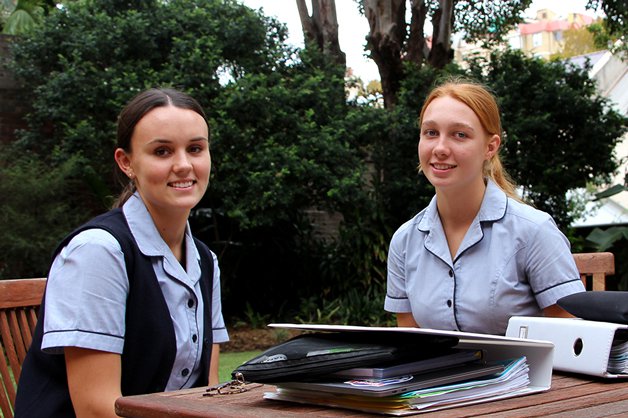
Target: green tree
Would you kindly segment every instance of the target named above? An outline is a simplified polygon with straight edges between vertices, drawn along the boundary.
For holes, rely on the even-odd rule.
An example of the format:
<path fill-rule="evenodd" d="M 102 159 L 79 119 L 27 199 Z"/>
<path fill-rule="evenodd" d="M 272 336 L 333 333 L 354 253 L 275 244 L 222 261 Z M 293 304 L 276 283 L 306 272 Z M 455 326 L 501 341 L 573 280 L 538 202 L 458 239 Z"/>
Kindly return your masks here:
<path fill-rule="evenodd" d="M 54 2 L 41 0 L 2 0 L 0 3 L 0 16 L 2 16 L 2 33 L 13 35 L 25 33 L 30 30 L 36 25 L 41 22 L 47 7 L 54 7 Z"/>
<path fill-rule="evenodd" d="M 628 46 L 626 44 L 625 36 L 618 36 L 610 32 L 607 26 L 607 19 L 599 19 L 587 27 L 587 29 L 592 35 L 594 44 L 598 50 L 609 50 L 610 52 L 624 60 L 627 59 L 625 55 L 628 50 Z"/>
<path fill-rule="evenodd" d="M 628 6 L 624 0 L 588 0 L 586 7 L 587 9 L 596 10 L 602 10 L 606 17 L 606 24 L 609 34 L 624 37 L 628 34 Z"/>
<path fill-rule="evenodd" d="M 20 0 L 16 1 L 10 0 L 3 0 L 0 4 L 3 17 L 2 28 L 2 33 L 10 35 L 15 35 L 26 32 L 31 29 L 40 22 L 44 14 L 44 10 L 39 1 L 35 0 Z"/>
<path fill-rule="evenodd" d="M 268 29 L 263 20 L 251 10 L 233 2 L 211 1 L 174 1 L 166 2 L 145 0 L 134 2 L 72 2 L 52 13 L 40 28 L 26 38 L 18 40 L 14 49 L 14 70 L 17 76 L 28 82 L 27 89 L 34 111 L 28 115 L 29 130 L 22 133 L 15 145 L 18 149 L 34 153 L 45 161 L 55 165 L 73 155 L 83 155 L 85 163 L 85 174 L 94 186 L 92 193 L 106 193 L 98 198 L 98 202 L 106 202 L 114 189 L 112 177 L 102 173 L 111 173 L 116 117 L 124 102 L 139 91 L 150 86 L 169 85 L 191 91 L 207 107 L 220 91 L 219 76 L 223 73 L 235 77 L 247 71 L 270 71 L 277 54 L 283 54 L 276 47 L 286 32 L 278 26 L 276 30 Z M 87 199 L 93 209 L 93 199 L 87 195 Z"/>
<path fill-rule="evenodd" d="M 367 39 L 366 49 L 378 67 L 381 78 L 385 107 L 395 107 L 401 81 L 405 76 L 403 62 L 410 62 L 420 67 L 425 63 L 437 69 L 442 69 L 453 60 L 452 33 L 462 33 L 465 40 L 482 42 L 487 48 L 502 41 L 503 36 L 518 23 L 523 21 L 523 13 L 530 4 L 532 0 L 504 0 L 488 2 L 482 2 L 462 0 L 411 0 L 409 13 L 406 13 L 406 0 L 359 0 L 359 6 L 369 23 L 370 30 Z M 428 33 L 428 22 L 431 26 L 431 33 Z M 409 25 L 406 19 L 410 16 Z"/>
<path fill-rule="evenodd" d="M 221 92 L 220 76 L 236 79 L 249 72 L 270 73 L 291 54 L 282 44 L 287 34 L 284 27 L 233 1 L 207 0 L 190 1 L 176 0 L 167 2 L 146 0 L 101 2 L 80 0 L 67 3 L 61 8 L 52 10 L 42 23 L 26 35 L 16 38 L 13 49 L 13 72 L 25 82 L 24 96 L 30 101 L 33 110 L 27 117 L 29 128 L 20 133 L 17 141 L 2 153 L 9 155 L 28 155 L 54 170 L 73 160 L 73 169 L 64 171 L 67 181 L 81 186 L 73 188 L 73 213 L 83 220 L 106 209 L 117 189 L 112 175 L 116 117 L 123 104 L 139 91 L 151 86 L 173 86 L 191 92 L 215 117 L 213 101 Z M 28 238 L 34 242 L 42 242 L 43 235 L 59 240 L 58 230 L 52 231 L 52 225 L 44 224 Z M 67 193 L 58 190 L 50 195 L 49 207 L 63 207 Z M 30 266 L 44 275 L 47 263 Z M 62 187 L 60 181 L 53 186 Z"/>
<path fill-rule="evenodd" d="M 563 40 L 564 44 L 560 53 L 555 54 L 550 58 L 555 59 L 565 59 L 580 55 L 582 55 L 599 50 L 599 48 L 595 40 L 594 34 L 590 31 L 588 27 L 583 27 L 579 28 L 573 27 L 564 31 L 563 32 Z"/>
<path fill-rule="evenodd" d="M 584 71 L 565 72 L 557 63 L 544 63 L 509 53 L 474 65 L 468 73 L 451 64 L 441 69 L 404 61 L 394 107 L 361 106 L 356 102 L 346 103 L 343 91 L 344 68 L 315 49 L 296 51 L 285 46 L 285 27 L 230 0 L 116 0 L 109 2 L 79 0 L 50 13 L 38 27 L 15 43 L 15 71 L 27 84 L 34 111 L 28 116 L 29 127 L 5 155 L 30 155 L 61 179 L 49 185 L 47 205 L 53 209 L 71 201 L 70 213 L 84 219 L 104 210 L 115 189 L 111 174 L 115 118 L 123 103 L 138 91 L 154 85 L 171 85 L 187 91 L 200 100 L 210 115 L 213 169 L 210 191 L 190 218 L 195 232 L 214 249 L 220 258 L 226 313 L 241 313 L 243 305 L 273 313 L 275 317 L 299 305 L 301 297 L 312 296 L 340 301 L 325 306 L 341 307 L 346 299 L 382 297 L 385 278 L 387 245 L 393 230 L 427 204 L 434 191 L 417 169 L 418 111 L 430 87 L 444 74 L 465 74 L 489 83 L 503 101 L 507 168 L 522 182 L 529 199 L 566 222 L 570 209 L 563 204 L 566 188 L 601 178 L 613 169 L 612 149 L 624 120 L 607 111 L 604 102 L 595 96 Z M 341 215 L 339 235 L 334 240 L 320 240 L 308 214 L 313 209 Z M 60 234 L 44 222 L 37 231 L 29 231 L 31 241 Z M 71 184 L 71 198 L 61 189 L 63 184 Z M 38 179 L 40 170 L 24 169 Z M 594 150 L 597 161 L 584 160 Z M 22 202 L 19 210 L 35 210 Z M 71 160 L 71 169 L 60 170 Z M 13 169 L 26 165 L 21 159 Z M 339 310 L 344 319 L 351 313 Z M 590 146 L 584 151 L 584 137 Z M 361 306 L 373 306 L 366 299 Z"/>
<path fill-rule="evenodd" d="M 344 70 L 316 52 L 301 54 L 299 63 L 286 67 L 279 67 L 271 74 L 248 74 L 225 88 L 217 102 L 221 103 L 216 125 L 213 157 L 216 168 L 211 192 L 207 199 L 207 206 L 212 208 L 219 223 L 210 231 L 216 249 L 230 257 L 239 257 L 248 261 L 239 266 L 238 277 L 222 275 L 226 283 L 233 283 L 239 294 L 246 293 L 254 308 L 268 307 L 268 301 L 290 301 L 292 307 L 299 302 L 295 296 L 318 294 L 328 278 L 319 275 L 319 257 L 326 257 L 321 246 L 314 238 L 307 212 L 312 209 L 345 214 L 345 222 L 350 222 L 350 212 L 367 203 L 366 193 L 362 188 L 364 165 L 355 145 L 357 132 L 352 129 L 349 109 L 346 105 L 342 87 Z"/>
<path fill-rule="evenodd" d="M 607 49 L 615 53 L 621 53 L 625 54 L 628 50 L 627 40 L 628 32 L 628 5 L 625 0 L 588 0 L 586 8 L 591 10 L 598 11 L 600 10 L 604 12 L 605 18 L 601 21 L 596 22 L 588 28 L 594 35 L 596 45 L 603 49 Z"/>
<path fill-rule="evenodd" d="M 35 109 L 28 116 L 29 130 L 23 131 L 9 152 L 31 155 L 54 169 L 72 158 L 74 169 L 63 175 L 73 185 L 73 213 L 84 219 L 105 210 L 115 189 L 111 174 L 115 118 L 121 107 L 136 92 L 150 86 L 171 85 L 189 92 L 203 104 L 210 118 L 213 165 L 211 189 L 191 218 L 195 232 L 219 254 L 223 277 L 226 312 L 240 312 L 244 300 L 268 309 L 288 301 L 294 307 L 301 296 L 318 292 L 321 286 L 330 285 L 332 274 L 319 275 L 321 259 L 329 256 L 315 235 L 307 212 L 311 209 L 341 213 L 348 224 L 370 208 L 367 191 L 362 187 L 365 169 L 359 144 L 365 131 L 354 129 L 360 109 L 346 106 L 343 85 L 344 69 L 311 50 L 300 54 L 285 46 L 286 31 L 282 25 L 232 1 L 212 0 L 134 1 L 77 1 L 51 13 L 33 32 L 18 40 L 14 49 L 15 73 L 28 82 L 27 91 Z M 46 235 L 60 239 L 58 232 L 43 224 L 30 238 Z M 66 195 L 51 193 L 49 206 L 61 206 Z M 38 265 L 42 275 L 47 263 Z M 388 241 L 380 236 L 377 243 Z"/>
<path fill-rule="evenodd" d="M 2 153 L 0 157 L 0 193 L 3 197 L 0 203 L 0 278 L 41 277 L 46 274 L 45 268 L 50 263 L 52 252 L 59 239 L 76 227 L 82 214 L 73 209 L 80 203 L 75 192 L 83 186 L 80 181 L 76 180 L 77 160 L 72 158 L 53 168 L 35 158 L 9 159 L 8 154 Z"/>
<path fill-rule="evenodd" d="M 547 62 L 538 58 L 526 58 L 520 51 L 508 51 L 503 53 L 494 53 L 489 60 L 476 60 L 470 72 L 478 78 L 483 78 L 499 99 L 502 111 L 505 134 L 503 152 L 506 168 L 521 187 L 523 196 L 537 207 L 552 214 L 558 224 L 565 228 L 571 223 L 573 215 L 571 204 L 565 197 L 569 190 L 585 187 L 589 184 L 601 185 L 607 183 L 617 166 L 614 149 L 626 129 L 626 119 L 611 108 L 607 100 L 596 93 L 595 82 L 588 77 L 588 67 L 583 68 L 557 61 Z"/>
<path fill-rule="evenodd" d="M 366 89 L 366 93 L 371 94 L 381 94 L 382 92 L 381 82 L 377 80 L 372 80 L 367 84 Z"/>

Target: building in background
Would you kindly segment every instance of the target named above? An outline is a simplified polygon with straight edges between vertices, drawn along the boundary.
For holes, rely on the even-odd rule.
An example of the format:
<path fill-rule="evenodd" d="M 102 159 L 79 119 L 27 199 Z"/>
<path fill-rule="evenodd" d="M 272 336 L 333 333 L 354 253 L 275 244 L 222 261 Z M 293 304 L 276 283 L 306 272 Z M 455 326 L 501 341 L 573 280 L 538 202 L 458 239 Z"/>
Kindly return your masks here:
<path fill-rule="evenodd" d="M 580 29 L 594 23 L 594 17 L 578 13 L 568 13 L 564 16 L 560 16 L 548 8 L 538 10 L 535 17 L 520 24 L 507 35 L 504 47 L 521 50 L 529 56 L 548 59 L 561 53 L 565 44 L 565 31 L 572 29 Z M 590 65 L 589 77 L 596 82 L 598 93 L 611 101 L 614 108 L 624 116 L 628 116 L 628 61 L 615 56 L 608 51 L 603 50 L 569 58 L 566 61 L 581 67 L 588 61 Z M 628 190 L 598 201 L 587 204 L 586 215 L 572 225 L 578 228 L 588 228 L 624 224 L 628 224 Z M 465 66 L 465 60 L 472 57 L 488 57 L 491 51 L 482 48 L 480 44 L 472 44 L 456 40 L 454 60 L 461 66 Z M 615 151 L 620 167 L 610 186 L 624 183 L 624 178 L 628 173 L 628 139 L 626 135 L 619 143 Z"/>
<path fill-rule="evenodd" d="M 574 57 L 568 60 L 577 66 L 584 66 L 587 60 L 590 64 L 589 77 L 596 82 L 598 93 L 610 100 L 614 109 L 624 116 L 628 116 L 628 62 L 606 51 L 599 51 L 592 53 Z M 573 226 L 581 228 L 590 228 L 596 226 L 605 226 L 621 224 L 628 224 L 628 191 L 623 191 L 610 197 L 602 199 L 598 202 L 590 202 L 586 216 L 576 221 Z M 618 144 L 615 150 L 616 156 L 620 163 L 620 167 L 612 181 L 611 185 L 624 184 L 625 177 L 628 173 L 628 133 Z"/>
<path fill-rule="evenodd" d="M 593 23 L 594 17 L 577 13 L 569 13 L 563 17 L 558 15 L 550 9 L 541 9 L 536 12 L 536 17 L 520 24 L 506 36 L 507 44 L 511 49 L 520 49 L 528 55 L 548 59 L 554 54 L 560 53 L 564 45 L 563 35 L 565 30 L 582 28 Z M 490 51 L 483 49 L 479 43 L 468 43 L 458 38 L 455 47 L 454 60 L 461 65 L 464 65 L 464 61 L 473 56 L 483 56 L 488 57 Z"/>
<path fill-rule="evenodd" d="M 554 12 L 549 9 L 542 9 L 536 12 L 536 18 L 529 22 L 519 24 L 516 30 L 509 35 L 510 46 L 514 49 L 520 49 L 528 55 L 548 59 L 554 54 L 560 53 L 564 45 L 563 32 L 569 29 L 579 29 L 590 25 L 595 20 L 591 17 L 583 14 L 574 13 L 570 13 L 565 17 L 559 17 Z"/>

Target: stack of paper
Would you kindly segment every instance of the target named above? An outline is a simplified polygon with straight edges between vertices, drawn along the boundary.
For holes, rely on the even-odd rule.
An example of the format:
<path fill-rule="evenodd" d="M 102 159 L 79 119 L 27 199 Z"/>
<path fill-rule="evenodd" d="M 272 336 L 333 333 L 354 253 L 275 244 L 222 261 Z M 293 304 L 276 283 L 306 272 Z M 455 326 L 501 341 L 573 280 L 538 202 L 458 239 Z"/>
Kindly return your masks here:
<path fill-rule="evenodd" d="M 290 382 L 277 384 L 277 392 L 266 393 L 264 397 L 270 399 L 339 407 L 380 414 L 403 415 L 426 412 L 499 398 L 527 388 L 530 383 L 528 374 L 529 370 L 526 357 L 522 357 L 501 362 L 483 363 L 472 363 L 414 375 L 405 375 L 393 377 L 316 382 Z"/>
<path fill-rule="evenodd" d="M 609 373 L 624 374 L 628 373 L 628 340 L 614 340 L 609 356 L 608 369 Z"/>

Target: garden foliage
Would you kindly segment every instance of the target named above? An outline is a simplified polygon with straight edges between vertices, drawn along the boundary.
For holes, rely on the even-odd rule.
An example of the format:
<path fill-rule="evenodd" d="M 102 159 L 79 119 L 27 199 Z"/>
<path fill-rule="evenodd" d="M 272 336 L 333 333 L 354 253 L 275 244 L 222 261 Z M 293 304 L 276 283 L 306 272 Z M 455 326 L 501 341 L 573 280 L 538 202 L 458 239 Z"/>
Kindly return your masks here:
<path fill-rule="evenodd" d="M 595 81 L 588 77 L 589 64 L 582 69 L 570 63 L 525 57 L 519 50 L 493 54 L 489 60 L 475 60 L 470 73 L 477 77 L 483 77 L 499 99 L 505 135 L 502 154 L 509 173 L 522 188 L 523 197 L 540 209 L 551 213 L 559 225 L 566 229 L 574 219 L 574 202 L 566 199 L 567 191 L 593 185 L 609 184 L 610 176 L 618 166 L 618 162 L 614 157 L 614 150 L 626 128 L 626 119 L 611 108 L 610 102 L 596 93 Z"/>
<path fill-rule="evenodd" d="M 314 50 L 294 50 L 285 45 L 285 27 L 231 0 L 173 0 L 99 1 L 77 0 L 51 12 L 42 25 L 15 42 L 13 71 L 22 79 L 32 104 L 28 127 L 14 144 L 3 147 L 2 192 L 13 196 L 4 203 L 0 242 L 7 245 L 0 263 L 0 276 L 44 276 L 55 244 L 77 224 L 105 210 L 118 190 L 112 173 L 116 115 L 127 100 L 139 91 L 152 86 L 172 86 L 193 94 L 207 111 L 211 130 L 212 175 L 208 192 L 190 219 L 193 231 L 217 253 L 221 268 L 226 319 L 253 317 L 265 320 L 294 320 L 381 324 L 391 322 L 383 310 L 388 242 L 395 229 L 428 204 L 434 191 L 417 170 L 418 111 L 427 92 L 438 78 L 450 74 L 472 75 L 487 82 L 499 96 L 504 114 L 506 167 L 525 188 L 527 198 L 556 216 L 563 226 L 570 224 L 571 208 L 565 200 L 566 190 L 606 178 L 615 167 L 611 152 L 626 122 L 607 108 L 604 101 L 596 97 L 584 72 L 511 54 L 497 55 L 465 71 L 452 65 L 441 71 L 407 65 L 396 108 L 388 110 L 345 101 L 343 71 Z M 342 220 L 337 235 L 323 240 L 308 214 L 313 210 L 338 214 Z M 21 216 L 30 227 L 9 228 Z M 19 254 L 43 254 L 47 256 L 25 258 Z M 19 233 L 20 245 L 11 243 Z"/>

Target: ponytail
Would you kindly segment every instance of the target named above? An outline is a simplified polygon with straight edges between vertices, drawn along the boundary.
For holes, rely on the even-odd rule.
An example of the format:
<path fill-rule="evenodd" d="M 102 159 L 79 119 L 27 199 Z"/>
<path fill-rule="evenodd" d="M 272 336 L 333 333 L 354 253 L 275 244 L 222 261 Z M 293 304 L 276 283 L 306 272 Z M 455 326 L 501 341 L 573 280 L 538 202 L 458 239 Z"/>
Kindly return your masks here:
<path fill-rule="evenodd" d="M 122 207 L 127 200 L 134 194 L 136 190 L 135 184 L 131 179 L 124 188 L 113 204 L 112 209 L 118 208 Z"/>
<path fill-rule="evenodd" d="M 501 189 L 505 192 L 507 196 L 520 202 L 524 202 L 517 193 L 515 184 L 503 167 L 498 154 L 495 154 L 491 159 L 485 162 L 484 169 L 484 176 L 489 178 Z"/>

